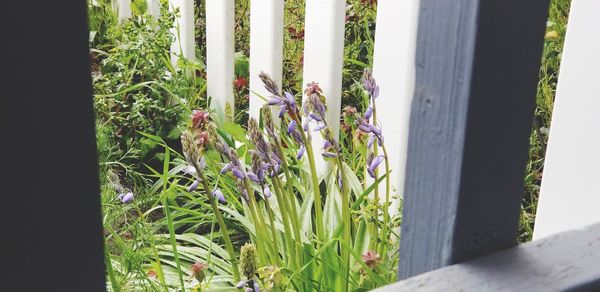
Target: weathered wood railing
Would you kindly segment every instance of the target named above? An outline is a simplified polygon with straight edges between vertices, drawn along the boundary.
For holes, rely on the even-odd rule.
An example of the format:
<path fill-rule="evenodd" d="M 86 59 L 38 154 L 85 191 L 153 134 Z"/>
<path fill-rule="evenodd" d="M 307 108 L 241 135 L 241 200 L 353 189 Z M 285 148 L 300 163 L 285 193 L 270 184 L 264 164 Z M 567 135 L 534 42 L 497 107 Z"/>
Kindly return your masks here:
<path fill-rule="evenodd" d="M 587 290 L 599 288 L 600 225 L 550 236 L 555 233 L 599 222 L 597 180 L 594 167 L 598 157 L 582 156 L 600 145 L 596 112 L 599 102 L 594 78 L 599 59 L 594 56 L 600 24 L 594 13 L 600 9 L 600 2 L 593 0 L 574 0 L 559 83 L 536 233 L 540 240 L 514 247 L 528 144 L 548 1 L 420 0 L 401 1 L 379 0 L 374 67 L 381 89 L 381 120 L 394 153 L 394 185 L 404 193 L 399 279 L 408 279 L 387 287 L 390 291 L 437 290 Z M 7 11 L 32 11 L 26 25 L 10 26 L 5 36 L 23 43 L 9 41 L 7 59 L 9 63 L 8 89 L 16 89 L 19 97 L 3 100 L 2 126 L 10 125 L 4 134 L 20 142 L 2 144 L 2 153 L 10 154 L 4 164 L 17 166 L 7 178 L 18 190 L 6 192 L 4 206 L 27 206 L 26 214 L 3 212 L 6 223 L 18 216 L 22 229 L 10 223 L 7 230 L 15 239 L 4 262 L 14 268 L 4 286 L 10 290 L 45 290 L 65 290 L 65 284 L 88 291 L 104 291 L 98 187 L 88 59 L 85 2 L 51 1 L 32 8 L 24 1 L 9 1 Z M 327 94 L 332 123 L 337 122 L 339 114 L 345 1 L 307 0 L 304 82 L 319 81 Z M 226 103 L 233 104 L 231 82 L 233 78 L 233 0 L 207 0 L 207 44 L 208 94 L 217 101 L 214 106 L 222 117 Z M 251 74 L 267 69 L 280 83 L 283 1 L 251 1 Z M 194 59 L 192 0 L 170 0 L 171 9 L 180 9 L 180 16 L 176 21 L 177 37 L 172 50 L 176 58 Z M 37 86 L 31 86 L 30 72 L 32 67 L 53 68 L 57 71 L 36 80 Z M 128 18 L 127 0 L 118 0 L 120 19 Z M 254 115 L 262 100 L 252 98 L 250 113 Z M 152 15 L 157 15 L 157 1 L 150 1 Z M 54 44 L 43 50 L 37 50 L 39 43 Z M 254 79 L 251 90 L 262 92 Z M 45 166 L 52 166 L 53 171 L 38 171 Z M 36 281 L 27 281 L 35 271 Z M 40 38 L 22 38 L 34 34 Z"/>

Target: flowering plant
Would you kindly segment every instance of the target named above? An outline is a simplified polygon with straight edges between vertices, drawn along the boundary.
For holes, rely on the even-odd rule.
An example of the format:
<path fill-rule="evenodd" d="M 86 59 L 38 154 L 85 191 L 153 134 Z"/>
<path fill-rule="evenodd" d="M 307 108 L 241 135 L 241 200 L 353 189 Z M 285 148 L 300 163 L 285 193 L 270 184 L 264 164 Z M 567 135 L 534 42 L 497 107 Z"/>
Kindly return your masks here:
<path fill-rule="evenodd" d="M 370 103 L 365 112 L 347 111 L 355 124 L 346 125 L 345 133 L 356 138 L 353 148 L 354 156 L 348 153 L 347 148 L 330 129 L 326 116 L 326 99 L 318 83 L 310 82 L 304 92 L 304 102 L 299 106 L 293 93 L 280 91 L 273 81 L 265 72 L 259 75 L 270 96 L 261 111 L 261 119 L 250 118 L 246 130 L 239 126 L 217 127 L 212 121 L 208 112 L 195 109 L 181 138 L 184 160 L 176 160 L 169 173 L 183 173 L 178 179 L 167 179 L 197 205 L 209 206 L 219 231 L 212 229 L 211 238 L 216 235 L 225 248 L 215 245 L 213 240 L 204 241 L 200 248 L 206 253 L 199 258 L 208 260 L 207 266 L 196 264 L 192 278 L 197 279 L 196 288 L 211 286 L 211 275 L 218 276 L 224 286 L 237 286 L 252 291 L 263 289 L 270 291 L 301 290 L 325 290 L 346 291 L 383 285 L 394 280 L 397 255 L 392 225 L 388 210 L 392 193 L 388 177 L 390 170 L 381 127 L 377 122 L 375 100 L 378 96 L 379 89 L 370 71 L 365 71 L 363 83 L 366 100 Z M 163 251 L 172 256 L 180 269 L 180 258 L 192 262 L 199 260 L 181 253 L 176 241 L 199 242 L 185 239 L 187 234 L 178 237 L 170 230 L 171 248 Z M 317 159 L 324 159 L 328 166 L 323 175 L 318 173 Z M 323 145 L 314 145 L 313 135 L 322 135 Z M 381 203 L 379 186 L 385 181 L 384 203 Z M 236 251 L 244 242 L 252 242 L 243 247 L 240 254 Z M 181 187 L 181 179 L 190 181 Z M 196 270 L 201 266 L 201 278 Z M 180 285 L 185 286 L 182 276 Z"/>

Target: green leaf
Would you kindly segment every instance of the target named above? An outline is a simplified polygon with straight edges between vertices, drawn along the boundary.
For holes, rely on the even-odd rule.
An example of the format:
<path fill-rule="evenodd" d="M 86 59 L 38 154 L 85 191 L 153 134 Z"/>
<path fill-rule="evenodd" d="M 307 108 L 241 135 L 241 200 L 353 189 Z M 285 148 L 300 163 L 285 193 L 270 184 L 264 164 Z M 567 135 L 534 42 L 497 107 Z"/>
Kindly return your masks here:
<path fill-rule="evenodd" d="M 223 131 L 238 141 L 243 142 L 247 141 L 246 136 L 246 132 L 243 127 L 242 127 L 238 124 L 228 121 L 224 121 L 222 128 Z"/>

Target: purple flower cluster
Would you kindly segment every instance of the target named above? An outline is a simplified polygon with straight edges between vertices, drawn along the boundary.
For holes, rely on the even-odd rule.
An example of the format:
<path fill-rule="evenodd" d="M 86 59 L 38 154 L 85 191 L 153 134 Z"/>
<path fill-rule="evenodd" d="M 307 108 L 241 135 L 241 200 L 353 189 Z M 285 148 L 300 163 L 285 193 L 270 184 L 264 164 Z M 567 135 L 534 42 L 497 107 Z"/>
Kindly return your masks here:
<path fill-rule="evenodd" d="M 132 202 L 134 198 L 134 194 L 131 192 L 125 192 L 127 193 L 122 193 L 117 196 L 117 199 L 121 201 L 121 202 L 125 204 L 128 203 Z"/>
<path fill-rule="evenodd" d="M 367 142 L 367 148 L 369 152 L 366 163 L 367 173 L 373 178 L 375 178 L 375 171 L 377 168 L 386 157 L 381 155 L 375 156 L 372 148 L 376 140 L 378 146 L 382 147 L 384 140 L 381 127 L 375 119 L 371 122 L 374 112 L 375 100 L 379 94 L 379 87 L 373 77 L 371 70 L 365 69 L 363 76 L 363 87 L 369 95 L 370 104 L 363 115 L 357 117 L 356 122 L 359 131 L 369 135 Z"/>
<path fill-rule="evenodd" d="M 243 280 L 237 283 L 236 288 L 241 289 L 247 285 L 246 292 L 260 292 L 259 286 L 257 282 L 255 280 L 251 279 L 249 280 Z"/>

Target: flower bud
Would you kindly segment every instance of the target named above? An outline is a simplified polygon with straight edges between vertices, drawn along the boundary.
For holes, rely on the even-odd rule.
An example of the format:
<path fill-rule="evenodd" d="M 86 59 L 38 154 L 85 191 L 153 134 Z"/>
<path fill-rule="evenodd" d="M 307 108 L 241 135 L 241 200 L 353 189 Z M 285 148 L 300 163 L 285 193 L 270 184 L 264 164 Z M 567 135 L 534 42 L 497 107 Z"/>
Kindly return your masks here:
<path fill-rule="evenodd" d="M 252 279 L 256 275 L 257 271 L 257 258 L 255 245 L 250 243 L 246 243 L 241 249 L 240 256 L 240 267 L 243 274 L 247 279 Z"/>

